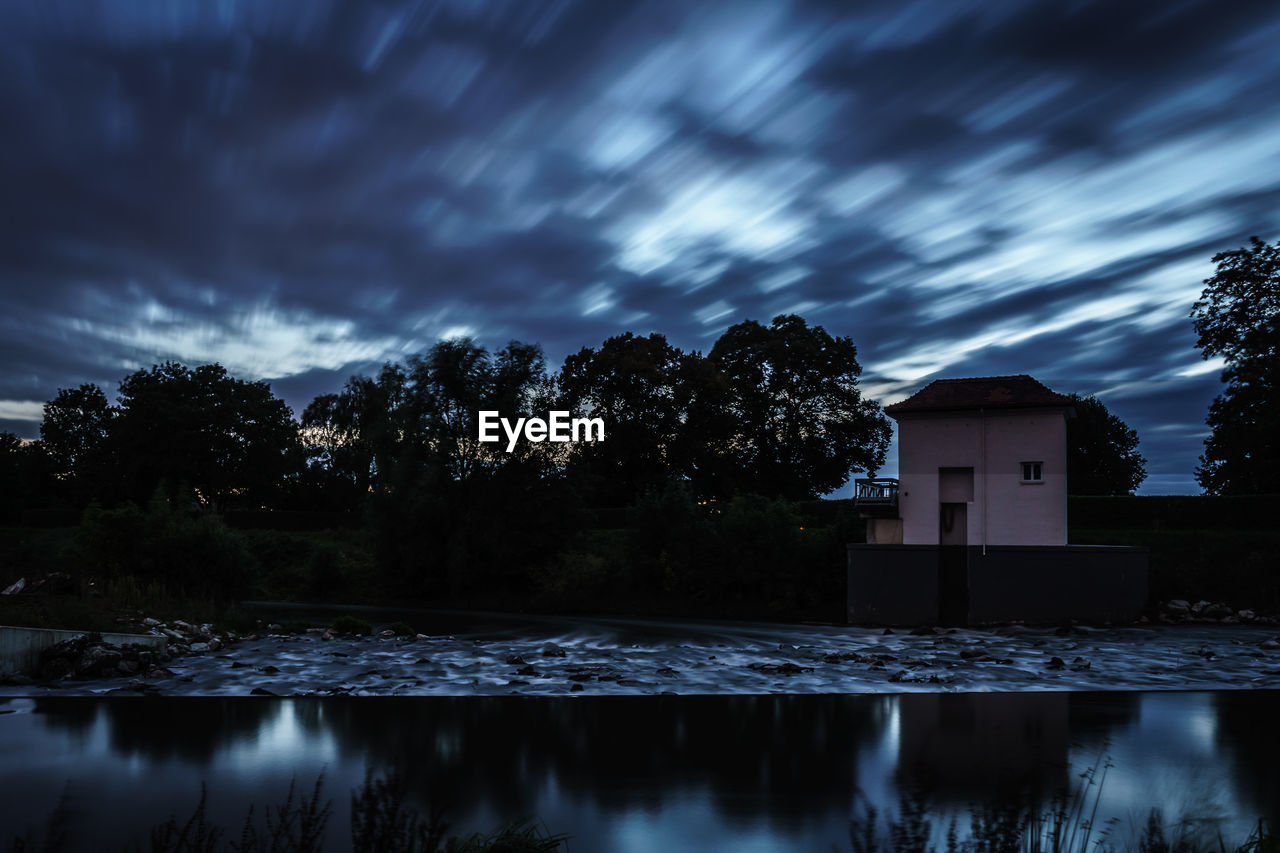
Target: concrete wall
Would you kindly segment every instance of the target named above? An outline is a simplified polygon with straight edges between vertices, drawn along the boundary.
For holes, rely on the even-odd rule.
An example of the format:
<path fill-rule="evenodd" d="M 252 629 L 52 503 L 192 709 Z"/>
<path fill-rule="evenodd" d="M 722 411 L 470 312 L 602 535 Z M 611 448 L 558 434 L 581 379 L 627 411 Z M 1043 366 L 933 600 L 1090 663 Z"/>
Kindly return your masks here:
<path fill-rule="evenodd" d="M 41 653 L 44 649 L 87 632 L 72 630 L 0 626 L 0 672 L 9 673 L 19 672 L 28 673 L 37 670 Z M 166 650 L 166 638 L 149 635 L 122 633 L 101 633 L 104 642 L 113 645 L 135 644 L 160 651 Z"/>
<path fill-rule="evenodd" d="M 1097 546 L 988 546 L 984 556 L 980 546 L 967 547 L 967 580 L 961 588 L 967 591 L 967 617 L 959 621 L 971 624 L 1017 621 L 1036 623 L 1058 623 L 1072 619 L 1089 623 L 1131 622 L 1141 615 L 1148 598 L 1148 551 L 1144 548 Z M 848 548 L 847 607 L 849 624 L 876 625 L 940 624 L 945 602 L 941 601 L 944 548 L 937 546 L 850 544 Z"/>
<path fill-rule="evenodd" d="M 938 548 L 927 546 L 857 544 L 848 546 L 847 591 L 848 620 L 850 624 L 892 625 L 899 624 L 933 624 L 938 612 Z"/>
<path fill-rule="evenodd" d="M 995 412 L 925 413 L 899 416 L 899 510 L 903 523 L 903 544 L 924 545 L 939 543 L 939 505 L 944 497 L 955 498 L 955 472 L 942 469 L 973 468 L 972 500 L 967 513 L 967 542 L 971 545 L 1066 545 L 1067 537 L 1066 420 L 1062 409 L 1028 409 Z M 1021 482 L 1023 461 L 1042 462 L 1043 483 Z"/>
<path fill-rule="evenodd" d="M 1148 598 L 1148 551 L 1144 548 L 1089 546 L 1057 547 L 989 547 L 984 557 L 979 549 L 969 548 L 970 623 L 1022 620 L 1033 622 L 1060 622 L 1070 619 L 1092 622 L 1131 622 L 1141 615 Z"/>

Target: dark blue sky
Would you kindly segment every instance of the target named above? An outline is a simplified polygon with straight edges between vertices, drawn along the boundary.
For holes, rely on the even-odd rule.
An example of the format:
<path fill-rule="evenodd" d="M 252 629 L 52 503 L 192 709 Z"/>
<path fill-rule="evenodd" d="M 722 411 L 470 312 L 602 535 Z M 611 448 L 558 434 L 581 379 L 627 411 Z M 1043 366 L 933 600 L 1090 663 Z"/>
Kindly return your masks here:
<path fill-rule="evenodd" d="M 1095 393 L 1140 432 L 1154 492 L 1192 492 L 1206 406 L 1220 387 L 1215 364 L 1201 361 L 1187 315 L 1217 252 L 1280 233 L 1280 5 L 1269 2 L 776 2 L 359 2 L 100 2 L 0 6 L 0 428 L 35 436 L 42 403 L 60 388 L 94 380 L 112 393 L 123 374 L 166 358 L 195 363 L 218 360 L 237 376 L 265 379 L 299 411 L 314 394 L 336 390 L 345 378 L 463 333 L 493 347 L 514 338 L 542 342 L 551 361 L 624 330 L 664 332 L 678 346 L 706 351 L 728 324 L 793 311 L 857 342 L 869 392 L 889 404 L 931 378 L 1028 372 L 1060 391 Z"/>

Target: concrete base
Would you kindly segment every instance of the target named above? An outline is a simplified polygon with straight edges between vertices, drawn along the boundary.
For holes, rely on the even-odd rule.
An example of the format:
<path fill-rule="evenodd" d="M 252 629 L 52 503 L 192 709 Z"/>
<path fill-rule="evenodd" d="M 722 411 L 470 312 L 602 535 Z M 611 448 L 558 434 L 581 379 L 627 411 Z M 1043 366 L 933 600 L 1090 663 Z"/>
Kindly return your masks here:
<path fill-rule="evenodd" d="M 971 624 L 1017 621 L 1036 623 L 1057 623 L 1072 619 L 1084 622 L 1130 622 L 1140 616 L 1148 601 L 1148 549 L 1112 546 L 1008 546 L 968 547 L 962 553 L 933 546 L 853 544 L 848 546 L 847 620 L 852 624 L 880 625 Z"/>
<path fill-rule="evenodd" d="M 40 655 L 47 648 L 88 632 L 68 629 L 52 629 L 0 626 L 0 673 L 32 673 L 38 668 Z M 129 644 L 141 646 L 157 651 L 166 651 L 167 639 L 162 636 L 109 632 L 100 635 L 105 643 L 118 646 Z"/>

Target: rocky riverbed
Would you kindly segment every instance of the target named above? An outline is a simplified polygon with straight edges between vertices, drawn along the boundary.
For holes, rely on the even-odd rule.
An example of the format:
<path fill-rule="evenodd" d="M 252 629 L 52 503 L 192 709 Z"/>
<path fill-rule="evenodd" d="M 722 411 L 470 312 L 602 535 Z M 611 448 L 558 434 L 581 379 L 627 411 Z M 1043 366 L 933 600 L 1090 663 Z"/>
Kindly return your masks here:
<path fill-rule="evenodd" d="M 1209 621 L 1110 628 L 1088 627 L 900 630 L 754 623 L 705 623 L 623 619 L 541 619 L 527 624 L 472 633 L 397 636 L 387 629 L 369 636 L 343 635 L 321 629 L 301 634 L 268 633 L 244 637 L 210 632 L 207 626 L 152 626 L 152 630 L 177 633 L 167 654 L 156 655 L 135 668 L 127 652 L 118 658 L 83 644 L 64 656 L 72 665 L 50 664 L 39 678 L 10 679 L 0 690 L 6 696 L 134 694 L 327 696 L 346 695 L 857 693 L 935 691 L 1154 690 L 1280 688 L 1280 637 L 1274 624 Z"/>

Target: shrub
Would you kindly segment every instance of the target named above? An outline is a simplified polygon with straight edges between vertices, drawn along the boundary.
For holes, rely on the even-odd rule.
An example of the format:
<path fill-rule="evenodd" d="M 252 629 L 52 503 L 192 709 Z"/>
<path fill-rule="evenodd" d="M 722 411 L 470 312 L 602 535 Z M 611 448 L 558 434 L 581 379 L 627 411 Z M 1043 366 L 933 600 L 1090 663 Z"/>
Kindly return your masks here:
<path fill-rule="evenodd" d="M 332 626 L 332 630 L 339 633 L 366 636 L 372 634 L 372 626 L 367 622 L 358 618 L 348 615 L 344 615 L 335 620 Z"/>

